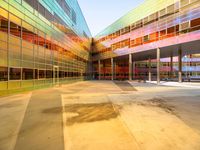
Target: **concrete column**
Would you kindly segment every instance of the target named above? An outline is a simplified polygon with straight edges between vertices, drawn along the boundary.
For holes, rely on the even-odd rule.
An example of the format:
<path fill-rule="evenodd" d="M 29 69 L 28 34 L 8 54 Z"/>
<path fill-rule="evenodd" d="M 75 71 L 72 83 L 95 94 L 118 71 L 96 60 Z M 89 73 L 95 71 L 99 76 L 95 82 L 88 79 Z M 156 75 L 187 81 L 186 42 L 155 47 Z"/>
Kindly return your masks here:
<path fill-rule="evenodd" d="M 190 72 L 191 68 L 192 64 L 191 66 L 192 61 L 191 61 L 192 59 L 192 55 L 190 55 L 189 58 L 190 58 L 189 61 L 189 79 L 191 75 L 191 70 Z"/>
<path fill-rule="evenodd" d="M 160 82 L 160 48 L 157 48 L 157 83 L 159 86 Z"/>
<path fill-rule="evenodd" d="M 113 70 L 114 74 L 113 77 L 114 75 L 114 79 L 118 78 L 116 76 L 116 72 L 117 68 L 116 70 L 117 64 L 116 66 L 116 61 L 114 61 L 113 63 L 114 67 L 113 65 L 114 71 Z"/>
<path fill-rule="evenodd" d="M 102 64 L 102 68 L 103 68 L 101 72 L 102 74 L 101 78 L 105 80 L 105 61 L 104 60 Z"/>
<path fill-rule="evenodd" d="M 114 61 L 112 57 L 111 60 L 111 80 L 114 80 Z"/>
<path fill-rule="evenodd" d="M 170 58 L 170 78 L 174 77 L 173 76 L 173 55 L 171 55 Z"/>
<path fill-rule="evenodd" d="M 133 70 L 132 65 L 133 65 L 132 60 L 132 54 L 129 54 L 129 80 L 132 80 L 132 68 Z"/>
<path fill-rule="evenodd" d="M 136 63 L 134 61 L 132 67 L 133 65 L 133 69 L 132 78 L 135 79 L 135 67 Z"/>
<path fill-rule="evenodd" d="M 101 60 L 98 60 L 98 69 L 99 77 L 98 77 L 100 81 L 101 79 Z"/>
<path fill-rule="evenodd" d="M 151 74 L 151 58 L 149 58 L 148 67 L 150 68 L 148 70 L 149 80 L 151 83 L 151 77 L 152 79 Z"/>
<path fill-rule="evenodd" d="M 178 80 L 180 84 L 182 81 L 182 51 L 180 48 L 178 51 L 178 69 L 179 67 L 178 74 Z"/>

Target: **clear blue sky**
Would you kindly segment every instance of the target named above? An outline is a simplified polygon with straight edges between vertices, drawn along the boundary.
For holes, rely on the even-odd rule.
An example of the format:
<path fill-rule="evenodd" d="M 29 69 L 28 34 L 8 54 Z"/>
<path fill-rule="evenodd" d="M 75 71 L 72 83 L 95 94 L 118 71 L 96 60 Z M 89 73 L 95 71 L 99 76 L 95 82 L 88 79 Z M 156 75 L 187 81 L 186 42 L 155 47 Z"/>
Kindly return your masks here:
<path fill-rule="evenodd" d="M 80 6 L 82 10 L 87 22 L 91 32 L 93 36 L 100 32 L 101 31 L 109 25 L 134 8 L 143 2 L 145 0 L 78 0 Z"/>

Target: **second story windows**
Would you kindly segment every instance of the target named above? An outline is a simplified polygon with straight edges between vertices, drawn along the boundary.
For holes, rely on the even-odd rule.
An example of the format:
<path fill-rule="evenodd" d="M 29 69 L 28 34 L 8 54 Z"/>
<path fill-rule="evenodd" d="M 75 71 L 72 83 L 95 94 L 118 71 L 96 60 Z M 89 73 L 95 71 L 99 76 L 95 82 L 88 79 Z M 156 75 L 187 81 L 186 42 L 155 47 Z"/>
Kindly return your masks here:
<path fill-rule="evenodd" d="M 191 29 L 192 31 L 199 30 L 200 30 L 200 18 L 198 18 L 193 20 L 192 20 L 190 24 L 191 25 Z"/>
<path fill-rule="evenodd" d="M 77 20 L 76 19 L 76 14 L 74 10 L 72 8 L 72 20 L 75 25 L 76 23 Z"/>
<path fill-rule="evenodd" d="M 180 25 L 180 32 L 184 33 L 189 31 L 190 26 L 190 22 L 188 21 L 186 22 L 185 22 L 181 24 Z"/>
<path fill-rule="evenodd" d="M 125 26 L 121 29 L 105 36 L 99 39 L 97 42 L 105 46 L 111 47 L 112 51 L 119 50 L 117 49 L 122 50 L 122 48 L 131 48 L 147 44 L 147 46 L 152 42 L 160 41 L 169 38 L 169 40 L 174 40 L 172 39 L 176 36 L 181 38 L 181 34 L 189 33 L 195 31 L 200 30 L 200 26 L 199 9 L 200 4 L 198 0 L 180 0 L 178 1 L 177 1 L 173 4 L 171 4 L 164 8 L 147 16 L 142 19 L 140 19 L 137 21 L 128 26 Z M 186 7 L 184 6 L 189 5 Z"/>
<path fill-rule="evenodd" d="M 66 0 L 56 0 L 57 2 L 67 15 L 68 15 L 70 18 L 71 10 L 69 6 L 65 1 Z"/>
<path fill-rule="evenodd" d="M 8 20 L 5 18 L 1 16 L 0 17 L 0 31 L 7 32 L 8 32 Z"/>
<path fill-rule="evenodd" d="M 180 0 L 180 6 L 183 7 L 187 5 L 188 5 L 190 0 Z"/>
<path fill-rule="evenodd" d="M 143 38 L 143 42 L 146 43 L 149 41 L 149 35 L 145 35 Z"/>
<path fill-rule="evenodd" d="M 121 30 L 121 35 L 125 34 L 129 32 L 130 32 L 130 26 L 128 26 L 122 29 Z"/>

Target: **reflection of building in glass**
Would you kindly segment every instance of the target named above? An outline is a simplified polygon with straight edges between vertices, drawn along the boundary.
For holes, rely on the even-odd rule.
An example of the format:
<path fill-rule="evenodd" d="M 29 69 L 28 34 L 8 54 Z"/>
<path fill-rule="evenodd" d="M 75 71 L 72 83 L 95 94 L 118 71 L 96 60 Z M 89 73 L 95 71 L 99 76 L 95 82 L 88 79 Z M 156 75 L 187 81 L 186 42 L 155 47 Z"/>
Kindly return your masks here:
<path fill-rule="evenodd" d="M 157 79 L 158 83 L 162 79 L 177 79 L 181 82 L 183 78 L 192 79 L 200 78 L 200 35 L 200 0 L 167 0 L 169 1 L 161 0 L 148 0 L 138 7 L 134 9 L 101 32 L 94 38 L 93 63 L 94 68 L 93 70 L 94 78 L 98 79 L 148 79 L 150 80 Z"/>
<path fill-rule="evenodd" d="M 76 0 L 67 2 L 63 0 L 46 1 L 32 0 L 17 0 L 7 1 L 1 0 L 0 5 L 0 91 L 9 91 L 23 89 L 30 89 L 55 84 L 58 82 L 67 82 L 73 80 L 80 80 L 84 78 L 86 74 L 90 47 L 90 39 L 91 35 L 82 13 Z"/>

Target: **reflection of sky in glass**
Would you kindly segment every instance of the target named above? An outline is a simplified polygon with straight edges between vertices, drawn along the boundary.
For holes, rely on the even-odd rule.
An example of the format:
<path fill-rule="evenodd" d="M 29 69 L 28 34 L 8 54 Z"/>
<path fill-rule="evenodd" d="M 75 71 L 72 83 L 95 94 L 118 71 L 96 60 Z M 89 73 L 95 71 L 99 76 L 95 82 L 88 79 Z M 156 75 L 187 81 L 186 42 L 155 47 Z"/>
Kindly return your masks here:
<path fill-rule="evenodd" d="M 174 24 L 179 24 L 180 22 L 180 18 L 178 17 L 174 19 L 176 20 L 173 21 Z"/>
<path fill-rule="evenodd" d="M 122 16 L 126 14 L 126 13 L 134 8 L 143 2 L 145 0 L 78 0 L 79 3 L 91 31 L 93 35 L 95 35 L 101 31 L 106 27 L 118 19 Z"/>

